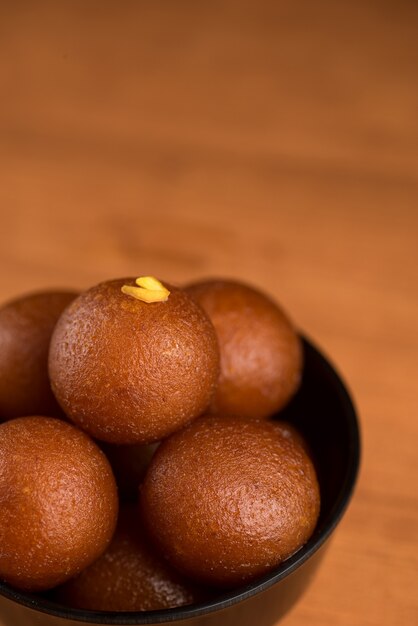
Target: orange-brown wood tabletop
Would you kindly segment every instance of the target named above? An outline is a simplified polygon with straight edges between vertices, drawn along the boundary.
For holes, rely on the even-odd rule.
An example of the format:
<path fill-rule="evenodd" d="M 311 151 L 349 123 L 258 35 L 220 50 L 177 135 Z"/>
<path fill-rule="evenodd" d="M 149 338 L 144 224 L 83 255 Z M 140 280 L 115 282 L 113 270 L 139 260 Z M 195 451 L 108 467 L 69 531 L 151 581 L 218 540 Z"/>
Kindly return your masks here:
<path fill-rule="evenodd" d="M 199 2 L 172 0 L 106 2 L 73 0 L 66 2 L 3 2 L 0 8 L 0 226 L 1 300 L 31 289 L 53 286 L 85 287 L 108 277 L 151 273 L 178 283 L 204 275 L 229 275 L 251 281 L 275 295 L 302 329 L 330 354 L 352 389 L 361 416 L 364 446 L 361 476 L 353 502 L 310 589 L 283 622 L 287 626 L 387 626 L 418 624 L 418 398 L 418 4 L 413 1 L 231 1 Z"/>

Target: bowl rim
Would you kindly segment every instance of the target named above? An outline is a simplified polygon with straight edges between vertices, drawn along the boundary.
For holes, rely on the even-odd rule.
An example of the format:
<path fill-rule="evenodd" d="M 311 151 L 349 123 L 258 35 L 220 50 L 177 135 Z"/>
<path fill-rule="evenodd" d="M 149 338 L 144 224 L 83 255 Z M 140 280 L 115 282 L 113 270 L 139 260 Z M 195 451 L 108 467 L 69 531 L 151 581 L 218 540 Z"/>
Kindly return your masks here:
<path fill-rule="evenodd" d="M 306 544 L 293 555 L 273 570 L 256 581 L 234 590 L 228 591 L 212 600 L 185 606 L 165 610 L 124 612 L 118 611 L 90 611 L 67 607 L 38 596 L 20 591 L 7 584 L 0 581 L 0 595 L 18 604 L 39 612 L 63 619 L 84 623 L 134 626 L 149 624 L 161 624 L 175 621 L 188 620 L 228 608 L 268 589 L 292 573 L 306 562 L 327 540 L 340 521 L 350 501 L 358 476 L 361 453 L 360 428 L 356 409 L 345 383 L 334 365 L 314 343 L 301 334 L 304 350 L 311 353 L 322 365 L 337 394 L 348 426 L 348 460 L 343 481 L 337 497 L 319 533 L 310 538 Z"/>

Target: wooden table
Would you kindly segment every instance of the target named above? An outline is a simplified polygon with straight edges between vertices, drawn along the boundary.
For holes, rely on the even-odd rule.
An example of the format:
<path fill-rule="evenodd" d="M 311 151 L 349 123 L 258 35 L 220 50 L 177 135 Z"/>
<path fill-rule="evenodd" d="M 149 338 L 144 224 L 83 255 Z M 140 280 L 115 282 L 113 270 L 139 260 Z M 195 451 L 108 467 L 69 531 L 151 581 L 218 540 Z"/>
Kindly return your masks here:
<path fill-rule="evenodd" d="M 364 454 L 359 488 L 322 567 L 308 593 L 283 623 L 287 626 L 386 626 L 418 624 L 417 386 L 418 308 L 417 288 L 418 182 L 418 5 L 412 1 L 218 1 L 205 3 L 177 0 L 106 2 L 73 0 L 69 2 L 4 2 L 0 9 L 0 123 L 1 299 L 44 286 L 86 286 L 111 276 L 151 273 L 179 283 L 203 275 L 228 275 L 254 282 L 278 297 L 302 329 L 322 345 L 343 372 L 356 399 L 362 419 Z"/>

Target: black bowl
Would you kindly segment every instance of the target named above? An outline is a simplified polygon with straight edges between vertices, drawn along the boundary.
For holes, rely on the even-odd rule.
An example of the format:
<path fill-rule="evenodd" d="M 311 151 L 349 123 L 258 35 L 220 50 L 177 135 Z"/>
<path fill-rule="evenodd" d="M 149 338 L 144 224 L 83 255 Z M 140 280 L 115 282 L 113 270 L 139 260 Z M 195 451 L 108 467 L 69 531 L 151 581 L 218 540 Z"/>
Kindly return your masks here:
<path fill-rule="evenodd" d="M 286 409 L 279 416 L 295 425 L 303 434 L 310 445 L 317 471 L 321 490 L 321 513 L 315 532 L 309 541 L 300 550 L 274 570 L 256 582 L 225 594 L 205 603 L 161 611 L 124 613 L 118 612 L 97 612 L 74 610 L 54 603 L 42 597 L 17 591 L 5 584 L 0 584 L 0 618 L 6 626 L 62 626 L 83 623 L 122 625 L 157 624 L 187 621 L 188 626 L 268 626 L 276 622 L 295 602 L 307 586 L 350 499 L 358 472 L 360 453 L 359 425 L 352 401 L 343 383 L 333 367 L 310 342 L 304 339 L 305 368 L 300 390 Z"/>

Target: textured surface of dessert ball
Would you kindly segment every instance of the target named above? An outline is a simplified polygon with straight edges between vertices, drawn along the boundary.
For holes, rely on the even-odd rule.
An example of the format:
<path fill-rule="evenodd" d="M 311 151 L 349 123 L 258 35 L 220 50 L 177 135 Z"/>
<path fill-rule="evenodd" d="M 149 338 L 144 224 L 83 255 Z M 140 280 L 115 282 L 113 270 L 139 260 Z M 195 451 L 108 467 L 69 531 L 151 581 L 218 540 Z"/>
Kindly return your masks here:
<path fill-rule="evenodd" d="M 75 608 L 91 610 L 112 611 L 141 611 L 162 609 L 191 604 L 199 598 L 198 592 L 156 554 L 139 523 L 135 506 L 125 506 L 121 511 L 117 529 L 110 546 L 100 558 L 77 577 L 67 582 L 54 593 L 54 598 L 60 602 Z"/>
<path fill-rule="evenodd" d="M 104 454 L 86 434 L 65 422 L 53 418 L 41 417 L 23 417 L 0 424 L 0 578 L 20 589 L 32 591 L 49 589 L 75 575 L 101 555 L 110 541 L 116 524 L 118 506 L 116 485 L 108 462 Z"/>
<path fill-rule="evenodd" d="M 301 376 L 302 362 L 302 350 L 301 341 L 288 318 L 275 302 L 259 291 L 247 285 L 233 281 L 219 280 L 209 280 L 189 285 L 187 290 L 205 310 L 215 327 L 218 336 L 221 358 L 221 369 L 218 387 L 211 404 L 211 412 L 216 414 L 255 417 L 268 417 L 284 407 L 298 388 Z"/>
<path fill-rule="evenodd" d="M 121 444 L 153 442 L 165 437 L 201 414 L 209 404 L 214 391 L 219 372 L 219 350 L 214 328 L 204 311 L 182 290 L 170 287 L 171 292 L 166 301 L 149 303 L 138 300 L 121 292 L 122 285 L 135 285 L 133 278 L 106 282 L 87 291 L 74 301 L 61 317 L 52 337 L 49 364 L 50 377 L 54 392 L 66 414 L 76 423 L 93 436 L 108 442 Z"/>
<path fill-rule="evenodd" d="M 302 445 L 290 431 L 272 421 L 213 416 L 199 419 L 161 444 L 149 466 L 141 491 L 141 508 L 147 528 L 162 553 L 172 564 L 185 574 L 210 585 L 232 587 L 253 579 L 269 571 L 300 548 L 312 534 L 318 518 L 320 502 L 319 488 L 314 468 Z"/>
<path fill-rule="evenodd" d="M 50 387 L 47 364 L 50 339 L 56 323 L 63 310 L 78 295 L 72 292 L 43 292 L 25 295 L 6 304 L 0 310 L 0 421 L 21 416 L 37 414 L 55 416 L 62 414 Z"/>

